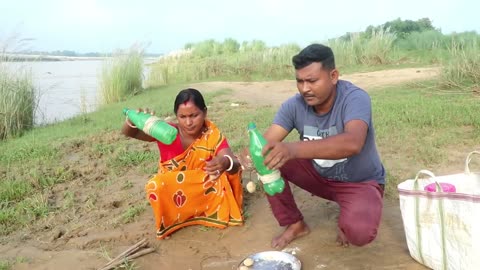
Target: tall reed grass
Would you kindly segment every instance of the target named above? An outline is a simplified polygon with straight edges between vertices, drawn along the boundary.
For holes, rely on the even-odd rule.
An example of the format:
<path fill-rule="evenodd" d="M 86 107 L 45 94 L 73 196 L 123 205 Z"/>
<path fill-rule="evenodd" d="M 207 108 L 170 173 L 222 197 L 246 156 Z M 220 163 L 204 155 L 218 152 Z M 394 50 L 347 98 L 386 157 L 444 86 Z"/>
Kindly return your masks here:
<path fill-rule="evenodd" d="M 36 106 L 36 102 L 35 91 L 31 72 L 23 68 L 19 68 L 16 70 L 9 69 L 4 57 L 0 56 L 0 140 L 20 135 L 24 131 L 33 127 L 34 121 L 34 114 Z"/>
<path fill-rule="evenodd" d="M 338 66 L 361 65 L 365 65 L 369 66 L 390 64 L 395 58 L 394 42 L 397 36 L 387 30 L 380 29 L 380 30 L 372 32 L 371 37 L 365 37 L 359 33 L 350 33 L 345 40 L 345 38 L 339 38 L 328 41 L 327 45 L 331 47 L 335 54 L 336 62 Z"/>
<path fill-rule="evenodd" d="M 126 98 L 134 95 L 142 89 L 143 75 L 143 49 L 133 47 L 126 51 L 120 51 L 114 54 L 112 58 L 105 60 L 99 80 L 100 88 L 100 96 L 101 104 L 105 105 L 118 102 L 126 99 Z"/>
<path fill-rule="evenodd" d="M 462 85 L 473 85 L 478 90 L 478 65 L 480 55 L 478 51 L 480 36 L 474 32 L 455 33 L 448 35 L 443 35 L 440 31 L 434 30 L 422 32 L 414 32 L 399 37 L 388 29 L 379 28 L 367 35 L 363 32 L 357 33 L 350 33 L 339 38 L 330 40 L 325 43 L 334 50 L 337 66 L 343 70 L 360 70 L 371 67 L 375 68 L 394 64 L 403 66 L 438 65 L 443 65 L 443 86 L 456 87 Z M 292 78 L 291 57 L 301 50 L 298 45 L 292 44 L 279 47 L 269 48 L 262 41 L 245 42 L 240 45 L 232 40 L 225 41 L 223 44 L 210 40 L 196 44 L 189 44 L 184 52 L 164 57 L 152 65 L 146 85 L 150 87 L 197 81 L 222 80 L 269 80 L 288 79 Z"/>
<path fill-rule="evenodd" d="M 406 50 L 425 51 L 441 49 L 446 49 L 449 40 L 448 36 L 443 35 L 440 31 L 430 30 L 431 31 L 417 32 L 413 32 L 407 35 L 405 38 L 396 40 L 395 45 L 401 50 Z"/>
<path fill-rule="evenodd" d="M 470 88 L 480 92 L 480 38 L 474 38 L 476 39 L 462 40 L 458 40 L 452 39 L 448 49 L 450 57 L 443 62 L 441 76 L 441 85 L 448 88 L 454 88 L 462 90 Z"/>
<path fill-rule="evenodd" d="M 253 47 L 245 47 L 245 43 L 238 51 L 234 53 L 204 56 L 200 57 L 196 54 L 192 53 L 187 53 L 164 57 L 158 62 L 151 66 L 151 70 L 146 83 L 148 87 L 153 87 L 177 83 L 182 83 L 196 81 L 206 81 L 216 79 L 223 79 L 248 81 L 256 79 L 272 80 L 290 78 L 292 74 L 291 57 L 301 49 L 298 46 L 293 44 L 272 48 L 265 48 L 261 46 Z"/>
<path fill-rule="evenodd" d="M 289 44 L 278 47 L 268 48 L 264 42 L 257 40 L 249 42 L 244 42 L 240 45 L 233 40 L 227 40 L 222 43 L 209 40 L 195 44 L 189 44 L 185 46 L 185 50 L 162 58 L 151 66 L 150 72 L 146 86 L 153 87 L 177 83 L 183 83 L 195 81 L 222 80 L 240 80 L 244 81 L 259 80 L 269 80 L 288 79 L 292 78 L 292 71 L 291 58 L 302 49 L 296 44 Z M 397 36 L 387 30 L 379 29 L 378 31 L 374 31 L 367 37 L 359 33 L 349 34 L 347 39 L 341 38 L 330 40 L 327 44 L 334 50 L 338 67 L 353 66 L 367 66 L 386 65 L 396 61 L 397 57 L 394 45 Z"/>
<path fill-rule="evenodd" d="M 404 38 L 396 40 L 394 45 L 398 51 L 404 54 L 404 58 L 408 57 L 410 62 L 439 65 L 449 65 L 450 60 L 458 57 L 458 52 L 470 46 L 479 39 L 479 35 L 474 32 L 453 33 L 448 35 L 443 34 L 437 30 L 429 30 L 431 31 L 417 32 L 413 32 L 405 36 Z"/>

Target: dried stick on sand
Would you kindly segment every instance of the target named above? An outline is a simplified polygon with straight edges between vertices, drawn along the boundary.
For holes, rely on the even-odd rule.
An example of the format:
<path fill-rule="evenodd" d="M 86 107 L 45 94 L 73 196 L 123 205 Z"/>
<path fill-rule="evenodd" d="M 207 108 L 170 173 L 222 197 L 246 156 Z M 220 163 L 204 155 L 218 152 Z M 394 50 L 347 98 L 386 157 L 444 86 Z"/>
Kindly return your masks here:
<path fill-rule="evenodd" d="M 123 257 L 125 257 L 135 252 L 139 249 L 144 246 L 146 246 L 147 242 L 145 238 L 133 245 L 123 252 L 116 257 L 110 260 L 104 267 L 105 267 L 111 264 L 119 259 Z"/>
<path fill-rule="evenodd" d="M 147 248 L 133 254 L 124 258 L 121 258 L 110 264 L 110 265 L 103 268 L 100 270 L 109 270 L 119 266 L 126 261 L 134 259 L 139 257 L 150 253 L 155 251 L 155 248 Z"/>
<path fill-rule="evenodd" d="M 142 240 L 130 247 L 126 250 L 110 261 L 99 270 L 106 270 L 111 269 L 115 267 L 124 262 L 124 260 L 132 259 L 149 253 L 154 251 L 156 249 L 150 248 L 146 249 L 139 252 L 138 251 L 148 245 L 148 243 L 146 239 L 142 239 Z M 145 251 L 149 251 L 147 252 L 145 254 Z"/>

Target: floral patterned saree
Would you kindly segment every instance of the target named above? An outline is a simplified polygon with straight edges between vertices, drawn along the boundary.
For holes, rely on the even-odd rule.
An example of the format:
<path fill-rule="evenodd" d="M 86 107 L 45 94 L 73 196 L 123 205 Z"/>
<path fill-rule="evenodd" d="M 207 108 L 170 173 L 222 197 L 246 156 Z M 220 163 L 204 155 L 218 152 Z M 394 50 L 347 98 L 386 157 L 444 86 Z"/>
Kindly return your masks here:
<path fill-rule="evenodd" d="M 206 159 L 217 154 L 217 148 L 225 138 L 215 125 L 207 119 L 206 124 L 207 130 L 203 132 L 202 136 L 193 143 L 181 154 L 169 160 L 159 163 L 159 171 L 145 186 L 147 197 L 153 210 L 156 221 L 157 238 L 162 239 L 179 229 L 191 225 L 202 225 L 220 228 L 224 228 L 228 225 L 243 225 L 242 208 L 242 198 L 241 171 L 235 174 L 224 173 L 214 180 L 210 180 L 208 175 L 203 171 Z"/>

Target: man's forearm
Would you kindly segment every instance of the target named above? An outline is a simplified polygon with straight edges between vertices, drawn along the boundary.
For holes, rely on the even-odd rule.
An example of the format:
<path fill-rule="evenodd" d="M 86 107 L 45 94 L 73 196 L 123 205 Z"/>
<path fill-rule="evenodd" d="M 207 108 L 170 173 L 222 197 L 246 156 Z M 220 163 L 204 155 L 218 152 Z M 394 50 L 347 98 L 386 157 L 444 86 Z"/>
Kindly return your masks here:
<path fill-rule="evenodd" d="M 295 149 L 295 158 L 306 159 L 338 159 L 350 157 L 359 153 L 363 147 L 364 143 L 359 141 L 355 138 L 353 134 L 342 133 L 341 134 L 318 140 L 304 141 L 288 143 Z"/>

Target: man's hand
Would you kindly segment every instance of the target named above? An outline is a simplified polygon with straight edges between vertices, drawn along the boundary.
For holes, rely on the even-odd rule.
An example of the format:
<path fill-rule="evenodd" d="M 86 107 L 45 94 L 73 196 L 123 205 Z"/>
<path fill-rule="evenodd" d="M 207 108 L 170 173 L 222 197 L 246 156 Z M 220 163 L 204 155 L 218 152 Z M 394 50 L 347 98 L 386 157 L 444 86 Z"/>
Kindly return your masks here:
<path fill-rule="evenodd" d="M 264 164 L 270 169 L 278 169 L 282 167 L 286 162 L 292 159 L 296 158 L 296 148 L 294 143 L 274 142 L 268 142 L 262 150 L 262 154 L 265 158 L 264 159 Z"/>

